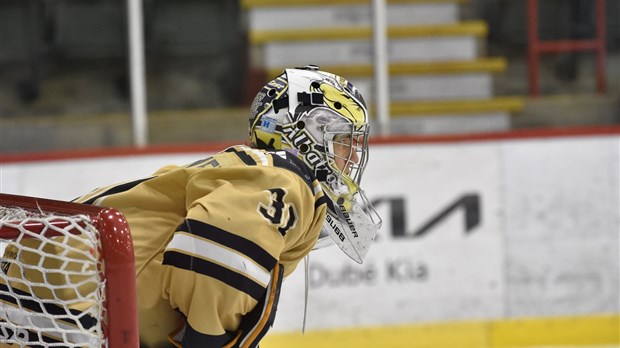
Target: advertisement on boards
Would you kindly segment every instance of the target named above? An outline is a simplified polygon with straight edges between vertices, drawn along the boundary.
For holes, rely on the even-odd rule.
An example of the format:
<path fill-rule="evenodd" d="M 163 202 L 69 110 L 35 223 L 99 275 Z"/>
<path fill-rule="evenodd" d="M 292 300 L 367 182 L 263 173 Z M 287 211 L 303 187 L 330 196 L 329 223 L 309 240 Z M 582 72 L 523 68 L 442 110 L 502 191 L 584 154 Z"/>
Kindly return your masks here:
<path fill-rule="evenodd" d="M 304 264 L 284 283 L 278 316 L 273 330 L 298 330 L 302 326 L 304 311 L 306 284 L 308 288 L 308 305 L 306 316 L 306 329 L 382 325 L 411 322 L 482 318 L 501 315 L 503 286 L 499 188 L 499 170 L 496 148 L 477 144 L 468 144 L 460 151 L 442 145 L 410 146 L 377 146 L 372 149 L 371 163 L 366 171 L 362 186 L 366 191 L 383 220 L 383 225 L 363 264 L 359 265 L 349 259 L 334 246 L 310 253 L 306 282 Z"/>
<path fill-rule="evenodd" d="M 435 322 L 471 321 L 502 318 L 528 318 L 612 314 L 620 310 L 620 136 L 574 136 L 519 139 L 490 139 L 483 141 L 432 142 L 372 144 L 369 164 L 361 184 L 383 220 L 383 225 L 363 264 L 357 264 L 334 246 L 312 252 L 307 265 L 300 263 L 297 270 L 284 282 L 273 331 L 300 331 L 305 323 L 306 330 L 366 327 Z M 2 192 L 68 200 L 102 185 L 143 176 L 164 165 L 190 163 L 209 154 L 194 152 L 175 154 L 160 154 L 2 163 Z"/>

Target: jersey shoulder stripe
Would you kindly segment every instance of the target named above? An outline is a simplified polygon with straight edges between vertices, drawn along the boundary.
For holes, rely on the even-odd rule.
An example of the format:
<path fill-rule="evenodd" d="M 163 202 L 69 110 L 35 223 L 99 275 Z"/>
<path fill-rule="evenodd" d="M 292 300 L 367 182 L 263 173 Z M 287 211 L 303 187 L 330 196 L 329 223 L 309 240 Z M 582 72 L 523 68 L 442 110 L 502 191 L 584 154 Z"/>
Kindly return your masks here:
<path fill-rule="evenodd" d="M 246 152 L 241 148 L 233 147 L 227 148 L 224 152 L 236 154 L 242 162 L 249 166 L 252 166 L 257 165 L 257 162 Z"/>
<path fill-rule="evenodd" d="M 210 261 L 176 251 L 172 250 L 166 250 L 164 254 L 163 264 L 198 273 L 218 280 L 240 291 L 245 293 L 258 301 L 264 292 L 266 288 L 247 277 L 218 264 Z"/>
<path fill-rule="evenodd" d="M 240 253 L 251 259 L 266 270 L 271 271 L 277 263 L 277 259 L 272 256 L 260 246 L 253 242 L 238 235 L 234 234 L 212 225 L 204 222 L 192 219 L 186 219 L 176 230 L 185 232 L 210 240 Z"/>
<path fill-rule="evenodd" d="M 275 167 L 282 168 L 294 173 L 302 179 L 311 190 L 313 190 L 313 182 L 316 177 L 312 171 L 303 161 L 293 154 L 287 151 L 260 150 L 243 146 L 234 146 L 223 151 L 227 153 L 234 153 L 245 164 L 249 166 L 254 166 L 259 164 L 252 155 L 259 157 L 264 165 L 268 165 L 263 158 L 269 156 L 272 160 L 272 165 Z"/>
<path fill-rule="evenodd" d="M 143 182 L 154 177 L 148 177 L 116 185 L 111 187 L 102 193 L 94 196 L 82 203 L 87 204 L 92 204 L 96 202 L 99 198 L 110 195 L 123 192 L 129 190 Z"/>
<path fill-rule="evenodd" d="M 315 180 L 315 176 L 310 169 L 302 160 L 290 153 L 286 151 L 280 151 L 276 153 L 270 152 L 273 162 L 273 166 L 281 168 L 286 169 L 294 173 L 302 179 L 310 189 L 310 190 L 314 192 L 313 185 L 313 181 Z M 283 157 L 279 154 L 284 154 L 284 157 Z"/>

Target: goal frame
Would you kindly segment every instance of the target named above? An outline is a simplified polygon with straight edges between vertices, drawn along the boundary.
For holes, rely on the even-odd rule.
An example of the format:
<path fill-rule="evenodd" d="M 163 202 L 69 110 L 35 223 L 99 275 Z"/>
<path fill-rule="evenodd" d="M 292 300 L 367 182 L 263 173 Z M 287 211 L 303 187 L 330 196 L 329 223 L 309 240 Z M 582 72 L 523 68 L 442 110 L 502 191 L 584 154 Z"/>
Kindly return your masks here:
<path fill-rule="evenodd" d="M 101 270 L 101 263 L 97 263 L 100 273 L 104 275 L 106 283 L 104 305 L 106 309 L 107 321 L 102 322 L 103 332 L 110 348 L 139 348 L 137 309 L 137 300 L 133 244 L 128 223 L 117 209 L 42 198 L 0 193 L 0 205 L 21 207 L 27 210 L 53 212 L 71 215 L 83 214 L 89 216 L 100 235 L 101 253 L 106 266 Z M 16 239 L 20 232 L 12 227 L 0 223 L 0 238 L 7 239 Z M 30 223 L 22 225 L 30 231 L 36 233 L 41 233 L 43 225 L 39 223 Z M 68 223 L 61 220 L 54 221 L 52 216 L 50 224 L 59 227 L 64 227 Z M 59 232 L 54 232 L 45 236 L 52 237 Z"/>

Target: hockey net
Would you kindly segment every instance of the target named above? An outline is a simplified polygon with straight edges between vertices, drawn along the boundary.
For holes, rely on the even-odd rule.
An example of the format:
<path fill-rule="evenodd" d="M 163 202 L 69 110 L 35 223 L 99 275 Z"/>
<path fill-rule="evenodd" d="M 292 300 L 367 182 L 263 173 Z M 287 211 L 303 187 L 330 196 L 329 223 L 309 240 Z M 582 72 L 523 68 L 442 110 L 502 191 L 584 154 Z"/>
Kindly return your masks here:
<path fill-rule="evenodd" d="M 113 209 L 30 197 L 0 194 L 0 346 L 55 347 L 138 347 L 135 277 L 133 248 L 128 225 L 121 213 Z"/>

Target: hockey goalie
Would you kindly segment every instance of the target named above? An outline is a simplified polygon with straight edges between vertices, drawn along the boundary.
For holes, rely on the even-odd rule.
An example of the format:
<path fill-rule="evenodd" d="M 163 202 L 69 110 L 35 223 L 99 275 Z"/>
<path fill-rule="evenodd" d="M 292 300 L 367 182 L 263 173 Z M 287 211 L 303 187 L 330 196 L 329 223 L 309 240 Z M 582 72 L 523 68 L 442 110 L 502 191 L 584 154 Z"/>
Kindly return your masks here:
<path fill-rule="evenodd" d="M 314 249 L 335 244 L 355 262 L 362 263 L 382 222 L 360 187 L 363 172 L 368 160 L 369 119 L 366 104 L 357 89 L 342 77 L 309 66 L 304 68 L 287 69 L 258 92 L 251 106 L 248 144 L 228 148 L 212 156 L 184 166 L 167 165 L 148 177 L 99 188 L 75 200 L 80 203 L 116 208 L 124 214 L 131 228 L 136 260 L 140 339 L 142 347 L 257 347 L 274 321 L 282 281 L 295 270 L 299 262 Z M 18 291 L 33 291 L 14 282 L 2 284 Z M 26 257 L 8 253 L 5 258 Z M 9 264 L 7 272 L 18 278 Z"/>

